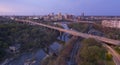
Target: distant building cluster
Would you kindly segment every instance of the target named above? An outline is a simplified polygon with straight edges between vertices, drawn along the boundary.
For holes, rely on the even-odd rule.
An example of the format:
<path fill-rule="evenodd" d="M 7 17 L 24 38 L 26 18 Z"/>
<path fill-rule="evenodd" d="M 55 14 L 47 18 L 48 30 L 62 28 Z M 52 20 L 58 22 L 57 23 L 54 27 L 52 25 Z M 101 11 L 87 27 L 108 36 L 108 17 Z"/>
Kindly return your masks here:
<path fill-rule="evenodd" d="M 57 13 L 59 14 L 52 13 L 45 15 L 36 15 L 22 16 L 14 16 L 16 15 L 10 16 L 1 16 L 2 18 L 0 20 L 6 18 L 13 20 L 19 19 L 24 20 L 31 20 L 43 22 L 46 22 L 51 21 L 49 22 L 53 21 L 51 22 L 62 21 L 77 22 L 86 21 L 94 21 L 99 22 L 103 21 L 103 25 L 104 25 L 104 23 L 107 27 L 115 27 L 116 26 L 114 23 L 115 26 L 111 26 L 114 25 L 110 22 L 109 21 L 108 23 L 104 21 L 108 21 L 112 20 L 110 21 L 120 20 L 120 16 L 88 16 L 83 13 L 85 12 L 81 13 L 81 15 L 75 16 L 77 15 L 67 14 Z M 110 24 L 108 25 L 105 24 Z"/>
<path fill-rule="evenodd" d="M 103 20 L 102 22 L 102 26 L 114 28 L 120 28 L 120 21 L 116 20 Z"/>
<path fill-rule="evenodd" d="M 64 15 L 60 13 L 56 14 L 52 13 L 47 15 L 41 16 L 36 16 L 32 17 L 34 16 L 29 16 L 29 19 L 40 19 L 46 21 L 54 21 L 67 20 L 71 20 L 75 19 L 75 16 L 74 15 L 66 14 Z"/>

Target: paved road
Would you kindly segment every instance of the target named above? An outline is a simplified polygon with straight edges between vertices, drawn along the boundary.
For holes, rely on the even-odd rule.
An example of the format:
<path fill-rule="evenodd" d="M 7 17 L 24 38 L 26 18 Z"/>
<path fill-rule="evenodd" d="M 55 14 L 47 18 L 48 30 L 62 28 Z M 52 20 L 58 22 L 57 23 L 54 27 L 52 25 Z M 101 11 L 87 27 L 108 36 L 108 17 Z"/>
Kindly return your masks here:
<path fill-rule="evenodd" d="M 116 65 L 120 65 L 120 56 L 116 51 L 106 44 L 103 44 L 104 47 L 112 54 L 113 58 L 114 61 Z"/>
<path fill-rule="evenodd" d="M 38 25 L 49 28 L 57 30 L 61 32 L 64 32 L 75 36 L 79 36 L 85 38 L 93 38 L 97 40 L 99 40 L 106 43 L 115 45 L 119 45 L 120 47 L 120 41 L 119 40 L 115 40 L 103 37 L 93 35 L 79 32 L 71 30 L 67 30 L 60 28 L 48 25 L 47 25 L 40 23 L 35 22 L 26 20 L 18 20 L 16 21 L 22 22 L 33 25 Z"/>

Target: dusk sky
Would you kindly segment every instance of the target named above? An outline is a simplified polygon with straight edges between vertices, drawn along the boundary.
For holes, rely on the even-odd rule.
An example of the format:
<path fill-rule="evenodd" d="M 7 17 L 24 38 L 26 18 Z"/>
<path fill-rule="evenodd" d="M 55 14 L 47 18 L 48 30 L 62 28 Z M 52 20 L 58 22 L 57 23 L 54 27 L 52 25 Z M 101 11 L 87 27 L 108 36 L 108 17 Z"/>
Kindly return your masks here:
<path fill-rule="evenodd" d="M 84 11 L 85 15 L 120 15 L 120 0 L 0 0 L 0 15 L 42 15 L 54 12 L 54 13 L 58 13 L 60 12 L 64 14 L 68 14 L 81 15 L 82 11 L 83 13 Z"/>

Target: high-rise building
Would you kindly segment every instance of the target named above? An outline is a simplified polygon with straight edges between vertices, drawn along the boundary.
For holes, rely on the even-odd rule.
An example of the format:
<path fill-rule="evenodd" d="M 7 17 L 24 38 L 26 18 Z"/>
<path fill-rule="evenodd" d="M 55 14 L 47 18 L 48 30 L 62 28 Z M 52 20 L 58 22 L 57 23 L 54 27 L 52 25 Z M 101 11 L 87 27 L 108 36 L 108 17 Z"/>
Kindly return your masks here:
<path fill-rule="evenodd" d="M 81 16 L 84 17 L 84 13 L 85 12 L 81 13 Z"/>
<path fill-rule="evenodd" d="M 62 14 L 60 13 L 58 13 L 57 18 L 58 16 L 58 20 L 62 20 L 63 18 Z"/>

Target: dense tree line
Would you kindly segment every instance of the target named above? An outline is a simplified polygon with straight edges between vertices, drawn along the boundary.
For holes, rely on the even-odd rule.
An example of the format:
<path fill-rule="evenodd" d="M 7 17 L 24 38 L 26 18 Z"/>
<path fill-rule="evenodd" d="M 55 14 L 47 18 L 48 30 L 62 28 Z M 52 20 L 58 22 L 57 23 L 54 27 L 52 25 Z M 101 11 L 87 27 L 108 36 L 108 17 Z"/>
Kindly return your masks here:
<path fill-rule="evenodd" d="M 97 24 L 89 24 L 79 23 L 69 24 L 69 27 L 74 29 L 80 32 L 84 32 L 88 30 L 89 29 L 89 25 L 92 25 L 92 28 L 97 30 L 103 33 L 105 36 L 106 37 L 113 39 L 120 40 L 120 29 L 115 28 L 103 27 L 102 25 L 95 22 Z"/>
<path fill-rule="evenodd" d="M 83 32 L 87 31 L 87 30 L 89 26 L 89 24 L 81 23 L 75 23 L 73 24 L 68 24 L 69 28 L 72 28 L 78 31 Z"/>
<path fill-rule="evenodd" d="M 100 43 L 98 43 L 97 41 L 91 38 L 83 40 L 80 44 L 82 45 L 77 54 L 76 59 L 78 65 L 105 65 L 104 60 L 105 60 L 105 52 L 106 52 L 105 49 L 103 48 L 102 45 L 100 45 Z M 82 44 L 81 43 L 82 43 Z"/>
<path fill-rule="evenodd" d="M 120 40 L 120 29 L 116 28 L 114 28 L 104 27 L 99 24 L 94 24 L 93 27 L 98 30 L 104 33 L 106 37 L 113 39 Z"/>
<path fill-rule="evenodd" d="M 15 23 L 13 20 L 13 23 L 10 19 L 10 22 L 5 21 L 1 21 L 0 24 L 0 60 L 1 60 L 8 55 L 9 55 L 6 51 L 6 49 L 9 49 L 9 46 L 17 44 L 20 44 L 20 50 L 21 52 L 26 51 L 30 50 L 28 49 L 42 48 L 44 47 L 43 43 L 44 44 L 50 45 L 53 41 L 55 41 L 58 35 L 59 35 L 57 31 L 55 31 L 39 26 L 26 25 L 26 24 Z"/>

